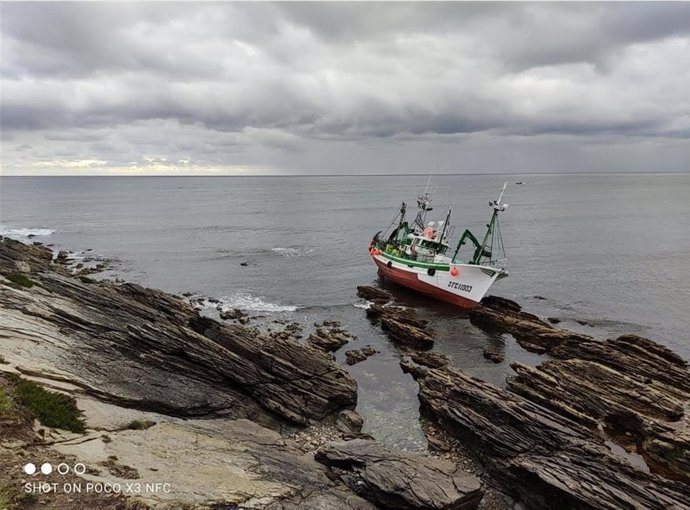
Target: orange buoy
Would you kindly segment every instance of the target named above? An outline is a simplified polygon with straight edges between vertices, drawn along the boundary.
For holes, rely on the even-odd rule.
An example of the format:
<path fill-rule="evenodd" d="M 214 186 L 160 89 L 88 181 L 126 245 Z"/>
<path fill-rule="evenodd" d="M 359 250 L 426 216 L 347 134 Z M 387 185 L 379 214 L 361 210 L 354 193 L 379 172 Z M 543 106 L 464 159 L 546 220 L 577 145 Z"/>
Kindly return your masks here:
<path fill-rule="evenodd" d="M 453 267 L 450 271 L 450 275 L 454 277 L 458 275 L 460 272 L 458 268 L 457 267 Z"/>

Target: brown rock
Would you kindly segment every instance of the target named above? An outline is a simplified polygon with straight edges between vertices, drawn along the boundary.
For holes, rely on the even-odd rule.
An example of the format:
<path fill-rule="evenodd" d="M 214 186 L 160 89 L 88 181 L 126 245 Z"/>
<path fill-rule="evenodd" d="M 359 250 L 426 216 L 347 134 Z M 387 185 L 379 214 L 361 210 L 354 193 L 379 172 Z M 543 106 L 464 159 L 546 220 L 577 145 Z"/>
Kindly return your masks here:
<path fill-rule="evenodd" d="M 379 302 L 388 302 L 392 300 L 391 294 L 385 290 L 370 286 L 357 286 L 357 295 L 362 298 L 370 301 Z"/>
<path fill-rule="evenodd" d="M 484 349 L 483 354 L 484 357 L 494 363 L 501 363 L 505 358 L 503 354 L 499 352 L 487 349 Z"/>
<path fill-rule="evenodd" d="M 368 345 L 360 349 L 354 350 L 345 351 L 346 361 L 348 365 L 353 365 L 363 361 L 374 355 L 377 352 L 372 346 Z"/>
<path fill-rule="evenodd" d="M 357 439 L 353 441 L 330 443 L 316 453 L 316 460 L 332 468 L 347 485 L 380 508 L 400 510 L 425 509 L 469 510 L 477 508 L 482 496 L 479 479 L 449 462 L 440 459 L 390 450 L 374 441 Z"/>
<path fill-rule="evenodd" d="M 433 338 L 427 334 L 424 330 L 408 324 L 402 323 L 393 319 L 387 318 L 381 318 L 381 327 L 392 341 L 408 347 L 423 349 L 431 349 L 434 344 Z"/>

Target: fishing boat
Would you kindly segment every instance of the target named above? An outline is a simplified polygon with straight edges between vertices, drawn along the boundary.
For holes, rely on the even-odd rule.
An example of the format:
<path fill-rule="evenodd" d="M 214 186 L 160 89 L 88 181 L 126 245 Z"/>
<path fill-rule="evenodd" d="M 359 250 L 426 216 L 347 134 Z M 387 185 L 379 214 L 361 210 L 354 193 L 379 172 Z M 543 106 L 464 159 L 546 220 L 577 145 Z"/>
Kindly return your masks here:
<path fill-rule="evenodd" d="M 451 208 L 447 214 L 445 220 L 427 222 L 427 215 L 432 209 L 432 196 L 427 187 L 417 199 L 417 214 L 411 224 L 406 220 L 407 204 L 403 202 L 401 208 L 385 233 L 379 232 L 373 237 L 368 252 L 378 267 L 379 274 L 385 279 L 435 299 L 466 309 L 473 309 L 487 293 L 495 281 L 507 277 L 508 273 L 505 267 L 506 257 L 499 224 L 499 214 L 509 206 L 501 202 L 507 185 L 505 181 L 497 200 L 489 202 L 492 214 L 481 242 L 469 229 L 464 230 L 453 250 L 450 241 L 454 228 L 450 226 Z M 468 250 L 462 249 L 469 242 Z"/>

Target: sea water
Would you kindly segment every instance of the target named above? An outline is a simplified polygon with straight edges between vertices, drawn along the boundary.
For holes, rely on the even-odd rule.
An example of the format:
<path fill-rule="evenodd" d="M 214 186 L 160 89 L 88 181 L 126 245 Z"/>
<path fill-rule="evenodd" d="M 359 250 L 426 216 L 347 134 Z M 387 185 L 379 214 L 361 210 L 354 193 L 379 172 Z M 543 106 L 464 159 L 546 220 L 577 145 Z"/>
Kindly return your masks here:
<path fill-rule="evenodd" d="M 0 177 L 0 234 L 116 261 L 107 274 L 176 293 L 189 292 L 220 299 L 224 307 L 244 309 L 257 315 L 295 320 L 308 327 L 325 319 L 339 319 L 358 339 L 340 351 L 372 344 L 380 353 L 349 369 L 359 383 L 359 410 L 366 418 L 365 430 L 390 444 L 414 450 L 425 446 L 420 429 L 416 383 L 399 369 L 400 351 L 366 320 L 363 302 L 356 297 L 356 286 L 377 282 L 376 271 L 366 249 L 375 232 L 387 229 L 403 200 L 414 215 L 415 199 L 428 183 L 428 175 L 410 176 L 255 177 Z M 514 299 L 530 312 L 563 320 L 560 325 L 601 338 L 632 332 L 655 339 L 690 359 L 690 176 L 686 174 L 583 174 L 577 175 L 449 175 L 433 177 L 434 209 L 426 219 L 444 219 L 450 206 L 456 239 L 466 227 L 481 236 L 492 211 L 487 203 L 496 197 L 504 181 L 510 182 L 503 200 L 511 205 L 500 218 L 510 277 L 495 284 L 490 293 Z M 509 335 L 488 334 L 471 325 L 464 314 L 450 307 L 425 300 L 400 288 L 392 288 L 398 300 L 418 308 L 423 316 L 432 319 L 436 342 L 435 350 L 449 355 L 455 365 L 478 377 L 501 385 L 510 373 L 509 360 L 537 363 L 543 358 L 524 352 Z M 482 351 L 488 347 L 506 352 L 506 361 L 496 365 L 483 358 Z"/>

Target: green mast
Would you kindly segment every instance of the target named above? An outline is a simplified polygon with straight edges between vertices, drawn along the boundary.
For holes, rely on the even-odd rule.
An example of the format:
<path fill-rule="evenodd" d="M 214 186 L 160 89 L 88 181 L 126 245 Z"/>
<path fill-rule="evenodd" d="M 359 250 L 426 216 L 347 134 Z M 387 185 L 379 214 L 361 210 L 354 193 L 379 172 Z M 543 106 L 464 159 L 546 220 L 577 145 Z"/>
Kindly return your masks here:
<path fill-rule="evenodd" d="M 502 245 L 500 238 L 500 232 L 498 226 L 498 213 L 504 211 L 509 205 L 500 203 L 508 183 L 505 181 L 498 199 L 488 203 L 493 209 L 493 213 L 482 242 L 480 243 L 470 230 L 466 229 L 463 233 L 458 243 L 452 259 L 454 264 L 460 249 L 465 243 L 468 238 L 476 248 L 469 263 L 478 265 L 483 257 L 487 257 L 491 258 L 493 256 L 494 240 L 496 233 L 499 232 L 498 243 Z"/>

